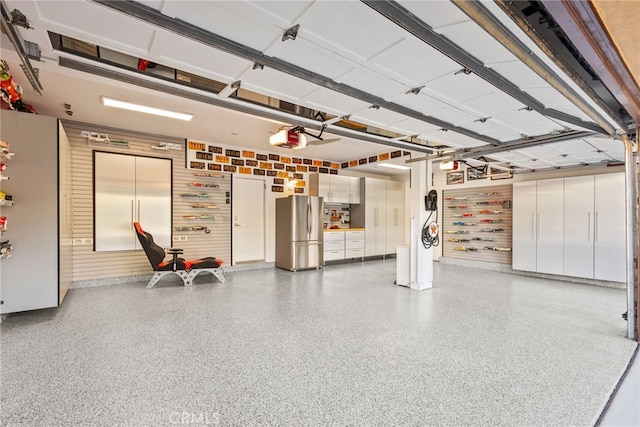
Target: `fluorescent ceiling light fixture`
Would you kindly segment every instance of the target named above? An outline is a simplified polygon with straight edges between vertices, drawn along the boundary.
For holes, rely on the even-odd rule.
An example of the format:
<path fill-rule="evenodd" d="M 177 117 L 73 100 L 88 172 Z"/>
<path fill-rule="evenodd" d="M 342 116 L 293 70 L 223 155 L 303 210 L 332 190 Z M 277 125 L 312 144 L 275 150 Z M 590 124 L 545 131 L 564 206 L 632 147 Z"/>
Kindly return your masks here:
<path fill-rule="evenodd" d="M 150 107 L 119 100 L 103 96 L 102 97 L 102 102 L 105 106 L 118 108 L 155 115 L 187 121 L 189 121 L 193 118 L 193 114 L 177 112 Z"/>
<path fill-rule="evenodd" d="M 412 167 L 391 163 L 378 163 L 378 166 L 383 167 L 395 169 L 404 170 L 410 170 L 411 168 Z"/>

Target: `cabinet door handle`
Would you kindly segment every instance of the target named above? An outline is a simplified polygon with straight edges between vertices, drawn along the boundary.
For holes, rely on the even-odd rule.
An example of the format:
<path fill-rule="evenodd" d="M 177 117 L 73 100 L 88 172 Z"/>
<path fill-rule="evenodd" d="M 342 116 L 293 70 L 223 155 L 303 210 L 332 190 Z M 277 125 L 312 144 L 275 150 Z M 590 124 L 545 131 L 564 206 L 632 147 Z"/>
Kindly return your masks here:
<path fill-rule="evenodd" d="M 599 227 L 599 223 L 598 212 L 595 212 L 594 232 L 594 240 L 596 244 L 598 241 Z"/>
<path fill-rule="evenodd" d="M 588 216 L 587 223 L 587 241 L 590 242 L 591 240 L 591 212 L 588 212 L 587 215 Z"/>
<path fill-rule="evenodd" d="M 540 237 L 540 213 L 537 214 L 536 231 L 536 237 L 539 241 Z"/>

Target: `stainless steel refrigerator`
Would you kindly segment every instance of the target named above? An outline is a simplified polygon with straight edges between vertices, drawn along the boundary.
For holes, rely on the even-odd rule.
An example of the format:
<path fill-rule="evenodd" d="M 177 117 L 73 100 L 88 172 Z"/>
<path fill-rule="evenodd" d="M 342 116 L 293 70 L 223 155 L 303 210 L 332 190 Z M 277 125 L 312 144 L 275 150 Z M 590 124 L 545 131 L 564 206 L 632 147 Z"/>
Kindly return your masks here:
<path fill-rule="evenodd" d="M 299 195 L 295 195 L 284 198 L 276 199 L 276 256 L 275 263 L 277 267 L 293 271 L 304 269 L 319 268 L 323 265 L 323 238 L 322 217 L 323 199 L 319 197 Z"/>

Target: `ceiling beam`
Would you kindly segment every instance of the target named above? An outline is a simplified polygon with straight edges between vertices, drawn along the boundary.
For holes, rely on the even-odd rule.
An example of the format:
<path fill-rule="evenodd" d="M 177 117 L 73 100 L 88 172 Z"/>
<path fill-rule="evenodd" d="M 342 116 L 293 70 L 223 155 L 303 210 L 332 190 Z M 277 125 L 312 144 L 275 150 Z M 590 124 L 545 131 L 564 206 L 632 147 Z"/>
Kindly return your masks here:
<path fill-rule="evenodd" d="M 257 50 L 241 44 L 181 20 L 167 16 L 148 6 L 134 1 L 116 0 L 90 0 L 92 1 L 178 35 L 198 42 L 202 44 L 271 68 L 317 85 L 403 115 L 491 144 L 499 143 L 499 140 L 478 133 L 392 102 L 345 84 L 340 83 L 321 75 L 282 60 L 268 56 Z"/>
<path fill-rule="evenodd" d="M 559 142 L 563 141 L 572 140 L 598 135 L 598 133 L 586 131 L 573 131 L 558 135 L 552 135 L 541 137 L 520 139 L 509 142 L 497 147 L 480 147 L 475 149 L 463 150 L 459 150 L 449 153 L 445 153 L 443 157 L 453 160 L 459 160 L 465 158 L 487 155 L 535 146 Z"/>
<path fill-rule="evenodd" d="M 425 43 L 447 56 L 497 88 L 542 115 L 560 120 L 598 133 L 607 133 L 603 127 L 598 124 L 584 121 L 574 116 L 554 109 L 546 108 L 543 104 L 492 69 L 444 36 L 434 31 L 431 27 L 394 1 L 372 0 L 360 0 L 365 4 L 400 27 L 412 34 Z"/>

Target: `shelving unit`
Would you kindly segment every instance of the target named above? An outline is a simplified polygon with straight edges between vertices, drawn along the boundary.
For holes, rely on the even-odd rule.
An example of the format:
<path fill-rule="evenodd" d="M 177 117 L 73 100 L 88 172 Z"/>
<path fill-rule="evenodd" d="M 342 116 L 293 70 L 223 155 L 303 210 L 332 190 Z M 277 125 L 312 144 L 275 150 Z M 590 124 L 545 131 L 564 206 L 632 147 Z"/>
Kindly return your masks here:
<path fill-rule="evenodd" d="M 181 207 L 178 223 L 173 227 L 176 232 L 203 232 L 209 235 L 216 223 L 224 223 L 229 221 L 230 191 L 230 179 L 223 173 L 193 172 L 194 181 L 185 183 L 186 191 L 198 190 L 197 193 L 188 192 L 180 193 Z"/>
<path fill-rule="evenodd" d="M 466 189 L 444 191 L 443 199 L 443 217 L 442 224 L 443 256 L 447 257 L 507 264 L 511 264 L 512 256 L 512 185 L 481 187 Z"/>
<path fill-rule="evenodd" d="M 7 230 L 7 218 L 0 209 L 0 235 L 2 236 L 0 239 L 0 259 L 5 259 L 10 258 L 13 254 L 13 246 L 9 239 L 4 239 L 4 235 Z M 0 163 L 3 165 L 0 168 L 0 183 L 8 178 L 4 173 L 6 169 L 6 164 L 3 163 L 9 160 L 13 157 L 14 153 L 11 153 L 9 149 L 9 143 L 3 140 L 0 144 Z M 0 207 L 5 206 L 13 206 L 13 200 L 12 195 L 5 194 L 0 187 Z"/>

